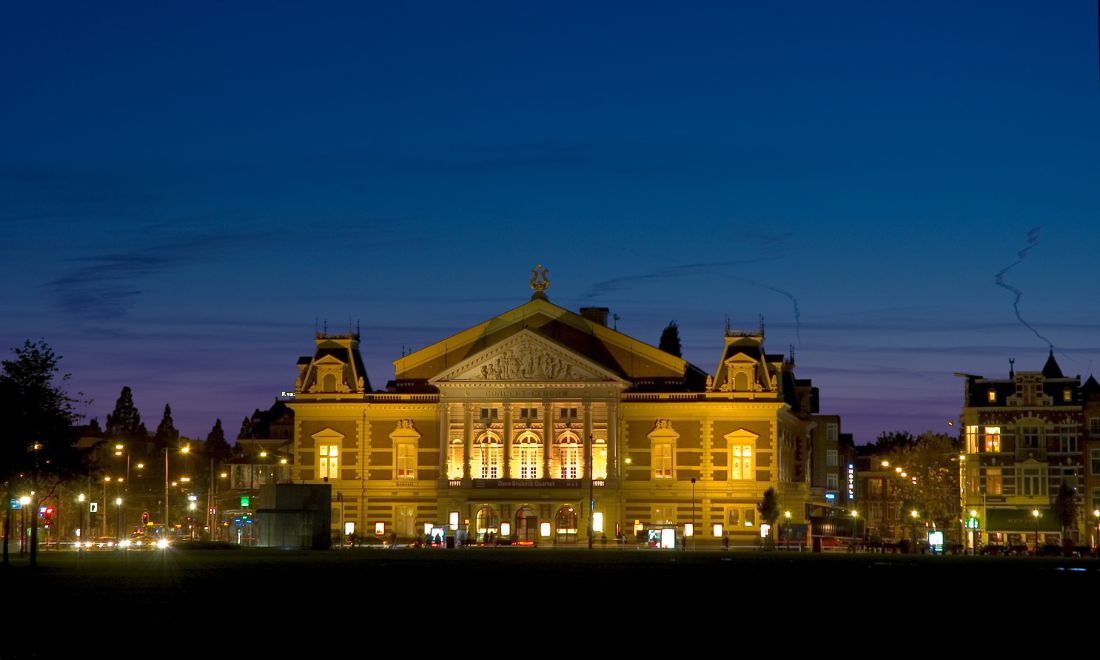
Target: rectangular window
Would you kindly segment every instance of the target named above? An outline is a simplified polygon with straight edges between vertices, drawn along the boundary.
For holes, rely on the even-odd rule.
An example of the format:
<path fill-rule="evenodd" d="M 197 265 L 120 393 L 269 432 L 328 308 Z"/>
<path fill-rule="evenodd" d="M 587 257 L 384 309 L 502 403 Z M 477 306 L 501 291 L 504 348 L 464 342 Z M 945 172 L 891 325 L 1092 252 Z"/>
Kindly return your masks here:
<path fill-rule="evenodd" d="M 868 479 L 868 485 L 869 497 L 877 499 L 882 499 L 883 495 L 883 480 L 879 478 L 875 478 L 873 479 Z"/>
<path fill-rule="evenodd" d="M 1100 509 L 1100 488 L 1091 488 L 1091 509 L 1094 510 Z M 1095 520 L 1092 521 L 1095 523 Z"/>
<path fill-rule="evenodd" d="M 1039 449 L 1041 446 L 1041 430 L 1037 427 L 1028 427 L 1019 428 L 1020 442 L 1020 447 L 1027 449 Z"/>
<path fill-rule="evenodd" d="M 1078 484 L 1077 473 L 1077 469 L 1073 467 L 1062 469 L 1062 484 L 1074 489 L 1075 492 Z"/>
<path fill-rule="evenodd" d="M 448 479 L 459 479 L 463 478 L 464 465 L 463 462 L 464 451 L 463 444 L 461 439 L 453 439 L 448 448 L 448 463 L 447 467 Z"/>
<path fill-rule="evenodd" d="M 600 439 L 596 439 L 592 447 L 592 479 L 607 479 L 607 443 Z"/>
<path fill-rule="evenodd" d="M 498 410 L 495 408 L 480 408 L 480 419 L 485 420 L 494 420 L 498 419 Z"/>
<path fill-rule="evenodd" d="M 1091 417 L 1088 421 L 1089 435 L 1100 436 L 1100 417 Z"/>
<path fill-rule="evenodd" d="M 1078 437 L 1075 426 L 1067 425 L 1060 427 L 1059 450 L 1063 453 L 1077 453 L 1078 449 Z"/>
<path fill-rule="evenodd" d="M 415 479 L 417 467 L 417 448 L 415 444 L 408 442 L 404 442 L 396 444 L 396 457 L 397 479 Z"/>
<path fill-rule="evenodd" d="M 395 530 L 399 539 L 412 539 L 416 537 L 418 532 L 416 525 L 416 511 L 415 507 L 407 506 L 397 506 L 395 509 Z"/>
<path fill-rule="evenodd" d="M 836 490 L 838 487 L 838 475 L 835 473 L 828 473 L 826 476 L 826 488 L 830 490 Z"/>
<path fill-rule="evenodd" d="M 837 467 L 838 463 L 838 451 L 834 449 L 829 449 L 826 453 L 826 467 Z"/>
<path fill-rule="evenodd" d="M 521 421 L 527 421 L 536 420 L 538 417 L 538 408 L 521 408 L 519 411 L 519 416 Z"/>
<path fill-rule="evenodd" d="M 575 420 L 577 417 L 577 413 L 578 409 L 574 407 L 570 408 L 560 408 L 560 419 L 571 419 Z"/>
<path fill-rule="evenodd" d="M 838 425 L 834 423 L 829 423 L 826 427 L 826 440 L 831 443 L 837 442 L 838 434 Z"/>
<path fill-rule="evenodd" d="M 978 440 L 979 434 L 977 425 L 967 425 L 965 428 L 966 452 L 971 454 L 978 453 Z"/>
<path fill-rule="evenodd" d="M 752 445 L 735 445 L 731 447 L 731 463 L 730 480 L 749 480 L 755 478 L 752 469 Z"/>
<path fill-rule="evenodd" d="M 1100 449 L 1094 448 L 1090 450 L 1090 473 L 1094 475 L 1100 475 Z"/>
<path fill-rule="evenodd" d="M 1019 484 L 1018 489 L 1021 495 L 1028 496 L 1040 496 L 1044 494 L 1043 482 L 1041 468 L 1037 467 L 1021 467 L 1019 470 Z"/>
<path fill-rule="evenodd" d="M 319 445 L 319 471 L 321 479 L 334 479 L 338 478 L 338 474 L 339 460 L 338 462 L 339 449 L 339 445 Z"/>
<path fill-rule="evenodd" d="M 742 527 L 754 527 L 756 518 L 756 510 L 753 506 L 753 508 L 742 509 Z"/>
<path fill-rule="evenodd" d="M 653 448 L 653 466 L 655 479 L 671 479 L 673 474 L 672 444 L 667 442 L 655 444 Z"/>
<path fill-rule="evenodd" d="M 991 453 L 999 453 L 1001 450 L 1001 428 L 988 426 L 984 428 L 984 451 Z"/>
<path fill-rule="evenodd" d="M 1064 388 L 1063 393 L 1063 402 L 1072 402 L 1073 398 L 1073 392 L 1072 388 Z"/>
<path fill-rule="evenodd" d="M 986 468 L 986 494 L 990 496 L 1000 496 L 1003 494 L 1002 473 L 1001 468 Z"/>
<path fill-rule="evenodd" d="M 994 404 L 997 400 L 996 389 L 990 388 L 987 394 L 987 401 Z"/>

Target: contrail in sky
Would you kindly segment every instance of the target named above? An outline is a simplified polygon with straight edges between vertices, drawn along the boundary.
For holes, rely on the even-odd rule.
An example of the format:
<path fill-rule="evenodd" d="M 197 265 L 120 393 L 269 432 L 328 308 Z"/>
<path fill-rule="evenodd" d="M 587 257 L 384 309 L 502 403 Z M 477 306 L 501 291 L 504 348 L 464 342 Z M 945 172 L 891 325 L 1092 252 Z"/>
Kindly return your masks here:
<path fill-rule="evenodd" d="M 1053 343 L 1041 334 L 1023 318 L 1020 312 L 1019 304 L 1023 294 L 1021 290 L 1005 282 L 1005 274 L 1011 269 L 1025 260 L 1028 251 L 1038 244 L 1040 227 L 1036 227 L 1029 230 L 1027 234 L 1027 246 L 1017 252 L 1017 260 L 1004 268 L 995 275 L 995 281 L 996 285 L 1010 291 L 1015 294 L 1013 306 L 1016 316 L 1020 323 L 1026 327 L 1053 350 Z"/>

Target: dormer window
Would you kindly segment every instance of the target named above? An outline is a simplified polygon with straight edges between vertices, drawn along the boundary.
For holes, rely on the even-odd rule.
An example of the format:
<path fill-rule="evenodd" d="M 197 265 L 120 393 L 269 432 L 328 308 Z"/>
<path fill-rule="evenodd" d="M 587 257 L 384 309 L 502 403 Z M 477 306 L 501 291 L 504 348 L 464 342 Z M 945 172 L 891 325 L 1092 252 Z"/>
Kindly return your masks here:
<path fill-rule="evenodd" d="M 987 398 L 988 402 L 993 403 L 997 402 L 997 394 L 995 389 L 990 388 L 987 394 Z"/>
<path fill-rule="evenodd" d="M 1072 402 L 1073 397 L 1073 393 L 1072 388 L 1064 388 L 1063 393 L 1063 401 L 1068 402 Z"/>

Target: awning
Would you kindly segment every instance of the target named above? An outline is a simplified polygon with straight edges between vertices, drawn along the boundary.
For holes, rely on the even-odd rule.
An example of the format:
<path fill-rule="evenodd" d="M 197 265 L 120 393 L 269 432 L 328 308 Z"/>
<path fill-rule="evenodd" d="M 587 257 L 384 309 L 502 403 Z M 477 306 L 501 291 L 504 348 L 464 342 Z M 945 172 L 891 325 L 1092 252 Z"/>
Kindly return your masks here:
<path fill-rule="evenodd" d="M 996 532 L 1036 532 L 1036 520 L 1032 514 L 1033 508 L 1010 508 L 1000 509 L 988 508 L 986 512 L 987 520 L 981 523 L 981 528 L 987 531 Z M 1039 508 L 1040 515 L 1038 519 L 1038 528 L 1040 532 L 1062 532 L 1060 521 L 1052 510 Z"/>

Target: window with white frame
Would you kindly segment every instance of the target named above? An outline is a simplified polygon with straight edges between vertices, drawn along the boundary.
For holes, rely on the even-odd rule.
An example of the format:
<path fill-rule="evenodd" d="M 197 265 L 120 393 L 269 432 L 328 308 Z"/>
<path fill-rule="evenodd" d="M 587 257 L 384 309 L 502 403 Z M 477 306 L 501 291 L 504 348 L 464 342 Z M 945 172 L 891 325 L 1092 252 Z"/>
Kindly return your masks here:
<path fill-rule="evenodd" d="M 654 443 L 652 452 L 653 464 L 653 473 L 655 479 L 672 479 L 674 469 L 673 460 L 673 444 L 669 441 Z"/>
<path fill-rule="evenodd" d="M 990 453 L 999 453 L 1001 450 L 1001 427 L 986 426 L 984 429 L 984 451 Z"/>
<path fill-rule="evenodd" d="M 1042 438 L 1042 433 L 1040 428 L 1036 426 L 1023 426 L 1018 429 L 1020 441 L 1019 448 L 1030 449 L 1037 449 L 1041 448 Z"/>
<path fill-rule="evenodd" d="M 339 461 L 339 446 L 335 444 L 329 445 L 320 445 L 318 450 L 319 462 L 319 477 L 322 479 L 334 479 L 338 478 Z"/>
<path fill-rule="evenodd" d="M 1001 496 L 1003 493 L 1002 468 L 986 468 L 985 473 L 986 495 L 991 496 Z"/>
<path fill-rule="evenodd" d="M 1070 425 L 1062 425 L 1059 429 L 1059 451 L 1063 453 L 1077 453 L 1078 449 L 1078 436 L 1076 426 Z"/>
<path fill-rule="evenodd" d="M 832 449 L 828 449 L 826 452 L 826 467 L 838 467 L 838 450 Z"/>
<path fill-rule="evenodd" d="M 976 425 L 967 425 L 965 428 L 965 432 L 966 452 L 972 454 L 978 452 L 978 445 L 979 427 Z"/>
<path fill-rule="evenodd" d="M 838 438 L 838 425 L 835 423 L 828 423 L 826 426 L 826 440 L 830 443 L 836 443 Z"/>
<path fill-rule="evenodd" d="M 574 434 L 567 432 L 560 436 L 557 444 L 559 472 L 558 479 L 580 479 L 583 475 L 583 470 L 581 466 L 583 448 L 578 437 Z"/>
<path fill-rule="evenodd" d="M 1100 448 L 1092 448 L 1090 451 L 1090 473 L 1093 475 L 1100 475 Z"/>
<path fill-rule="evenodd" d="M 538 479 L 541 475 L 542 453 L 542 445 L 541 440 L 535 433 L 525 432 L 516 439 L 514 445 L 514 452 L 518 470 L 513 467 L 513 474 L 518 474 L 519 479 Z"/>
<path fill-rule="evenodd" d="M 471 469 L 480 479 L 499 479 L 501 475 L 501 467 L 503 455 L 503 447 L 499 437 L 493 433 L 485 433 L 480 436 L 475 444 Z"/>
<path fill-rule="evenodd" d="M 1040 466 L 1022 466 L 1018 468 L 1018 488 L 1019 494 L 1026 496 L 1040 496 L 1045 495 L 1046 491 L 1043 470 Z"/>
<path fill-rule="evenodd" d="M 1088 424 L 1089 434 L 1096 436 L 1100 435 L 1100 417 L 1090 417 L 1088 420 Z"/>
<path fill-rule="evenodd" d="M 826 478 L 826 488 L 830 490 L 838 490 L 838 475 L 835 473 L 827 473 Z"/>
<path fill-rule="evenodd" d="M 417 461 L 417 447 L 415 443 L 409 442 L 402 442 L 395 445 L 396 461 L 396 473 L 397 479 L 405 480 L 416 479 Z"/>
<path fill-rule="evenodd" d="M 753 445 L 735 445 L 731 447 L 731 461 L 730 480 L 750 480 L 754 478 L 752 461 L 753 449 Z"/>

